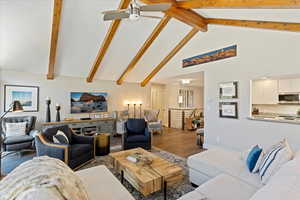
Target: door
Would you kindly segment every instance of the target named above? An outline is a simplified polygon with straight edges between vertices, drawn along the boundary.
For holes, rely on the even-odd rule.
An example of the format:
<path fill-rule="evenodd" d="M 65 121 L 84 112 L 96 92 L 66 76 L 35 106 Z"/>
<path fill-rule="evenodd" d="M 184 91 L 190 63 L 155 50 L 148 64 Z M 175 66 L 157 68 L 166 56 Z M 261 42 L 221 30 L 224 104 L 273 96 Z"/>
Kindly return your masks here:
<path fill-rule="evenodd" d="M 167 124 L 167 115 L 165 107 L 165 102 L 164 98 L 165 94 L 165 86 L 157 84 L 153 84 L 151 87 L 151 109 L 156 109 L 160 110 L 159 119 L 162 120 L 164 126 L 165 125 Z"/>

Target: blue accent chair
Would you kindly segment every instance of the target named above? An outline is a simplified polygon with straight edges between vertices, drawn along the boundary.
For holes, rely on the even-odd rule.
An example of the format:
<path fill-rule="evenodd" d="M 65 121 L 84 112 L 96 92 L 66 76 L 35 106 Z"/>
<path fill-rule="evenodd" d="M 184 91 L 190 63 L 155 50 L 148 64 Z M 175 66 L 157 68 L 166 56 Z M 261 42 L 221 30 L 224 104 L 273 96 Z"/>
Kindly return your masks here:
<path fill-rule="evenodd" d="M 61 125 L 55 126 L 45 127 L 40 134 L 35 137 L 35 142 L 36 146 L 37 156 L 47 156 L 59 159 L 65 162 L 70 168 L 75 169 L 92 160 L 95 158 L 95 138 L 88 136 L 81 136 L 77 135 L 70 129 L 68 125 Z M 70 144 L 59 144 L 53 142 L 53 137 L 57 132 L 58 130 L 63 131 L 68 138 Z"/>
<path fill-rule="evenodd" d="M 123 135 L 122 141 L 123 147 L 124 150 L 141 147 L 147 150 L 151 150 L 151 134 L 148 130 L 146 121 L 143 119 L 128 119 L 125 125 L 126 132 Z"/>

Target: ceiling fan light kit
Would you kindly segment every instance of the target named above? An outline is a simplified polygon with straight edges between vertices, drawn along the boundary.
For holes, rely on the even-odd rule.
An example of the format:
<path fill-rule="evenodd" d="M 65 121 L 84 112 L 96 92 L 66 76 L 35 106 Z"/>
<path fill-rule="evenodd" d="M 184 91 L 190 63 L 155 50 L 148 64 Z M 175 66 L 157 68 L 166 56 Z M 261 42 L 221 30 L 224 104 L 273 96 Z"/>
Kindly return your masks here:
<path fill-rule="evenodd" d="M 130 4 L 128 8 L 128 9 L 115 10 L 111 11 L 107 11 L 103 12 L 104 16 L 104 18 L 103 16 L 104 21 L 108 21 L 120 19 L 124 19 L 128 18 L 133 21 L 140 19 L 140 17 L 147 18 L 161 19 L 161 17 L 155 16 L 142 15 L 141 13 L 146 12 L 161 12 L 165 11 L 171 7 L 172 5 L 171 3 L 153 4 L 149 5 L 145 5 L 141 6 L 142 5 L 137 4 L 136 0 L 133 0 Z"/>

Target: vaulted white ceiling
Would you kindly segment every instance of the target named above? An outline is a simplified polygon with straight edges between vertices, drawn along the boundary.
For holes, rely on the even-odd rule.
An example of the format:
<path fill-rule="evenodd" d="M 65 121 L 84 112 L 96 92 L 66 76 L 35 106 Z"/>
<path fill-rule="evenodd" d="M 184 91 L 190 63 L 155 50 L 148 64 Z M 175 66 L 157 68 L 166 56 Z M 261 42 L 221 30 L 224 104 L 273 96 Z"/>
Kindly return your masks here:
<path fill-rule="evenodd" d="M 6 69 L 30 72 L 46 76 L 48 65 L 53 4 L 53 0 L 0 0 L 0 68 Z M 82 77 L 86 78 L 92 65 L 109 26 L 110 22 L 103 22 L 101 11 L 118 8 L 119 0 L 64 0 L 62 14 L 55 69 L 55 75 Z M 257 38 L 271 36 L 276 42 L 276 36 L 285 37 L 299 37 L 300 33 L 296 33 L 217 26 L 210 25 L 208 33 L 198 33 L 165 67 L 155 78 L 154 82 L 173 76 L 202 71 L 202 65 L 184 69 L 181 66 L 182 59 L 234 44 L 242 39 L 247 40 L 248 38 L 255 42 Z M 96 79 L 117 80 L 159 21 L 155 19 L 142 19 L 135 22 L 123 20 L 102 63 L 96 75 Z M 192 28 L 175 19 L 171 20 L 154 43 L 138 63 L 136 68 L 130 73 L 126 81 L 141 82 L 146 76 Z M 229 9 L 207 9 L 196 11 L 206 17 L 258 20 L 265 20 L 295 22 L 300 22 L 300 9 L 284 10 L 269 10 L 261 9 L 257 10 Z M 212 64 L 204 64 L 208 66 Z"/>

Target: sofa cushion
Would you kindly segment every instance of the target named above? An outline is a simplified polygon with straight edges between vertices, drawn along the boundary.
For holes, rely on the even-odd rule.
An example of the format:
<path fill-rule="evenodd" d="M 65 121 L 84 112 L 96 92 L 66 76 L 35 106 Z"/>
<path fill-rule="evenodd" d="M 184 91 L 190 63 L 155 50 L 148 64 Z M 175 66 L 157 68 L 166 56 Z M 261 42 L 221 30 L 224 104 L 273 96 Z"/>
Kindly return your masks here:
<path fill-rule="evenodd" d="M 202 194 L 201 193 L 196 191 L 191 191 L 193 192 L 190 192 L 186 194 L 177 200 L 208 200 L 207 197 L 206 197 Z"/>
<path fill-rule="evenodd" d="M 32 136 L 24 135 L 22 136 L 14 136 L 8 137 L 4 139 L 3 143 L 7 145 L 14 144 L 29 142 L 32 142 L 34 138 Z"/>
<path fill-rule="evenodd" d="M 212 178 L 223 173 L 239 178 L 245 182 L 250 184 L 258 188 L 262 186 L 258 175 L 250 173 L 247 168 L 246 163 L 242 160 L 239 152 L 228 151 L 220 148 L 213 148 L 203 152 L 193 155 L 189 157 L 187 162 L 189 167 L 201 172 Z"/>
<path fill-rule="evenodd" d="M 108 200 L 135 200 L 132 196 L 124 187 L 116 177 L 104 166 L 98 166 L 82 170 L 75 172 L 79 177 L 82 181 L 88 194 L 89 198 L 89 200 L 101 200 L 99 199 Z"/>
<path fill-rule="evenodd" d="M 245 182 L 231 176 L 224 174 L 222 174 L 210 180 L 196 189 L 196 191 L 202 194 L 208 198 L 210 200 L 249 200 L 257 190 L 257 188 L 250 185 L 246 183 Z"/>
<path fill-rule="evenodd" d="M 281 199 L 291 200 L 300 199 L 300 189 L 299 191 L 300 185 L 300 160 L 296 159 L 294 159 L 284 164 L 274 176 L 272 176 L 268 183 L 263 187 L 255 194 L 253 196 L 250 200 L 266 200 L 270 199 L 275 200 L 283 200 Z"/>
<path fill-rule="evenodd" d="M 131 135 L 126 138 L 127 142 L 147 142 L 148 141 L 148 137 L 144 135 Z"/>
<path fill-rule="evenodd" d="M 89 144 L 75 144 L 71 145 L 69 149 L 70 153 L 70 158 L 71 160 L 79 157 L 85 154 L 88 154 L 93 151 L 92 150 L 93 146 Z"/>

